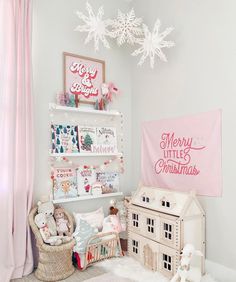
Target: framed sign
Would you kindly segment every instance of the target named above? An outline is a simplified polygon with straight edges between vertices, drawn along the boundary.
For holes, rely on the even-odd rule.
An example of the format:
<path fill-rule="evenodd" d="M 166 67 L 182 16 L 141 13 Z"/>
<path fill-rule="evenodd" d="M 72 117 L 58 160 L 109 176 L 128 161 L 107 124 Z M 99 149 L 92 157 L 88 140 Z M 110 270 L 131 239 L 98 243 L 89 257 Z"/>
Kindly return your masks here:
<path fill-rule="evenodd" d="M 78 107 L 78 103 L 94 104 L 97 99 L 101 96 L 101 84 L 105 82 L 105 63 L 104 61 L 78 55 L 67 53 L 63 53 L 64 65 L 64 92 L 75 95 L 76 106 Z"/>

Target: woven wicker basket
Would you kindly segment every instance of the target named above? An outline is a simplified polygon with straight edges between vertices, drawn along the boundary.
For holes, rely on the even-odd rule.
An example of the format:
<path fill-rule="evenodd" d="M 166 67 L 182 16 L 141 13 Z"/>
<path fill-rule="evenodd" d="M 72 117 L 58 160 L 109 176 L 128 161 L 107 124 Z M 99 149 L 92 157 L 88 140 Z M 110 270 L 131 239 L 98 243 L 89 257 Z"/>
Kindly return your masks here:
<path fill-rule="evenodd" d="M 75 269 L 72 263 L 72 250 L 75 243 L 74 240 L 64 244 L 57 246 L 51 246 L 44 243 L 39 230 L 34 221 L 35 216 L 37 213 L 37 206 L 30 211 L 29 217 L 29 223 L 34 234 L 36 239 L 36 244 L 38 248 L 39 252 L 39 257 L 38 266 L 35 272 L 35 276 L 40 280 L 45 281 L 55 281 L 62 280 L 68 277 L 73 273 Z M 67 217 L 73 233 L 73 228 L 74 224 L 71 215 L 64 210 Z"/>

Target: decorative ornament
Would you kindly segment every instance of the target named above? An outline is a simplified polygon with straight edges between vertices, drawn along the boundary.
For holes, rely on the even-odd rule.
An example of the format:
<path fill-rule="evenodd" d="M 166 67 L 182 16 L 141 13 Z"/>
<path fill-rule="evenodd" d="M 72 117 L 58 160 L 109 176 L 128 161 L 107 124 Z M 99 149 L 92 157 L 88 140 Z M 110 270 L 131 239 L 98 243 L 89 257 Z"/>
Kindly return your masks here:
<path fill-rule="evenodd" d="M 96 101 L 94 106 L 96 110 L 107 110 L 107 107 L 110 102 L 112 102 L 112 99 L 114 95 L 116 95 L 120 94 L 120 92 L 118 88 L 116 87 L 114 83 L 110 82 L 111 83 L 104 83 L 101 85 L 101 89 L 102 97 L 98 100 Z"/>
<path fill-rule="evenodd" d="M 124 44 L 126 42 L 129 44 L 133 45 L 136 41 L 138 36 L 140 36 L 143 34 L 143 30 L 140 26 L 142 22 L 142 18 L 137 18 L 135 15 L 134 9 L 131 9 L 130 13 L 125 14 L 118 10 L 118 14 L 116 19 L 113 20 L 112 27 L 112 31 L 113 37 L 117 39 L 117 44 L 120 46 Z"/>
<path fill-rule="evenodd" d="M 57 94 L 57 104 L 62 106 L 75 107 L 76 107 L 75 102 L 75 98 L 73 94 L 66 93 L 62 92 L 58 93 Z"/>
<path fill-rule="evenodd" d="M 100 7 L 96 17 L 91 6 L 87 1 L 86 8 L 89 16 L 85 16 L 82 12 L 78 11 L 76 15 L 86 24 L 77 26 L 76 31 L 85 32 L 89 32 L 85 40 L 85 45 L 92 40 L 94 40 L 94 47 L 96 52 L 99 48 L 99 41 L 101 41 L 106 48 L 110 48 L 110 45 L 106 37 L 114 38 L 116 39 L 118 46 L 120 46 L 127 42 L 129 45 L 138 44 L 142 46 L 132 53 L 133 57 L 142 54 L 138 64 L 140 67 L 149 56 L 150 60 L 150 65 L 153 69 L 156 54 L 162 61 L 168 62 L 165 55 L 162 51 L 162 48 L 169 48 L 174 46 L 175 42 L 163 40 L 173 29 L 171 26 L 160 33 L 159 30 L 161 24 L 159 19 L 157 19 L 152 32 L 150 32 L 146 24 L 142 24 L 142 18 L 137 18 L 135 15 L 134 9 L 132 9 L 126 14 L 118 10 L 117 18 L 103 20 L 104 13 L 103 6 Z M 102 110 L 106 109 L 106 105 L 102 99 L 100 106 L 98 101 L 96 101 L 95 108 L 96 109 L 102 108 Z M 140 27 L 141 23 L 143 27 Z"/>
<path fill-rule="evenodd" d="M 94 45 L 95 51 L 99 51 L 99 41 L 101 41 L 105 47 L 109 49 L 110 47 L 109 43 L 106 38 L 107 36 L 112 37 L 112 35 L 110 31 L 106 28 L 112 24 L 112 20 L 109 19 L 105 20 L 102 19 L 104 15 L 104 10 L 102 5 L 98 10 L 98 11 L 97 15 L 95 15 L 91 6 L 87 1 L 86 5 L 86 9 L 88 13 L 88 16 L 85 16 L 82 12 L 78 11 L 77 12 L 78 17 L 86 24 L 82 25 L 78 25 L 75 30 L 76 31 L 84 32 L 88 32 L 88 34 L 85 40 L 85 44 L 86 44 L 92 40 L 94 40 Z"/>
<path fill-rule="evenodd" d="M 105 167 L 109 165 L 114 161 L 118 160 L 119 164 L 119 171 L 120 173 L 124 173 L 124 165 L 123 156 L 116 156 L 103 162 L 103 164 L 101 165 L 87 165 L 83 164 L 83 165 L 78 164 L 74 164 L 70 159 L 64 156 L 62 157 L 57 157 L 55 158 L 56 162 L 64 162 L 68 163 L 74 167 L 79 168 L 79 167 L 83 167 L 85 169 L 91 169 L 104 171 Z M 54 165 L 52 164 L 51 165 L 51 171 L 53 172 Z M 52 162 L 53 164 L 54 157 L 51 157 L 51 164 Z"/>
<path fill-rule="evenodd" d="M 154 26 L 153 31 L 154 32 L 150 32 L 148 28 L 145 24 L 143 24 L 144 36 L 145 37 L 140 39 L 136 42 L 142 46 L 136 50 L 131 54 L 134 56 L 138 56 L 136 55 L 142 54 L 138 64 L 140 66 L 143 64 L 147 57 L 151 58 L 150 59 L 150 65 L 152 69 L 154 66 L 155 55 L 156 55 L 163 61 L 167 62 L 167 59 L 165 55 L 162 51 L 162 48 L 168 48 L 172 47 L 176 44 L 175 43 L 171 41 L 166 41 L 164 40 L 167 35 L 173 30 L 173 27 L 166 28 L 163 32 L 159 33 L 160 26 L 161 24 L 159 19 L 157 19 Z"/>

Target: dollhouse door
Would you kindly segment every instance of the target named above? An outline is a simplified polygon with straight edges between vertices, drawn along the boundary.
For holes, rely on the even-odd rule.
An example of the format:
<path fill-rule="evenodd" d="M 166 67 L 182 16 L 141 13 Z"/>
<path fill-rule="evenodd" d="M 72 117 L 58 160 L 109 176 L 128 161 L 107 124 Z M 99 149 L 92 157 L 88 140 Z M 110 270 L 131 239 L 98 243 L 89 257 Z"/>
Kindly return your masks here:
<path fill-rule="evenodd" d="M 150 244 L 145 244 L 147 245 L 144 245 L 143 249 L 144 259 L 143 257 L 144 261 L 144 266 L 153 271 L 157 271 L 157 253 L 151 249 L 152 248 L 148 245 Z"/>

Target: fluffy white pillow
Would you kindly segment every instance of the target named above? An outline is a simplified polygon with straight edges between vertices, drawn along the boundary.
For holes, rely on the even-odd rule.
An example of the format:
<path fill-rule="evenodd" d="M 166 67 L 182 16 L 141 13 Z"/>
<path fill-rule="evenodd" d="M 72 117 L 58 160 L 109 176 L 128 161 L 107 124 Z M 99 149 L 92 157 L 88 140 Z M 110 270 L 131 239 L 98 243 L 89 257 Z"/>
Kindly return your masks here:
<path fill-rule="evenodd" d="M 76 225 L 76 229 L 78 229 L 80 223 L 80 219 L 87 221 L 92 227 L 98 228 L 98 230 L 101 230 L 103 226 L 104 214 L 103 207 L 100 208 L 92 212 L 86 213 L 73 213 L 75 219 Z"/>

